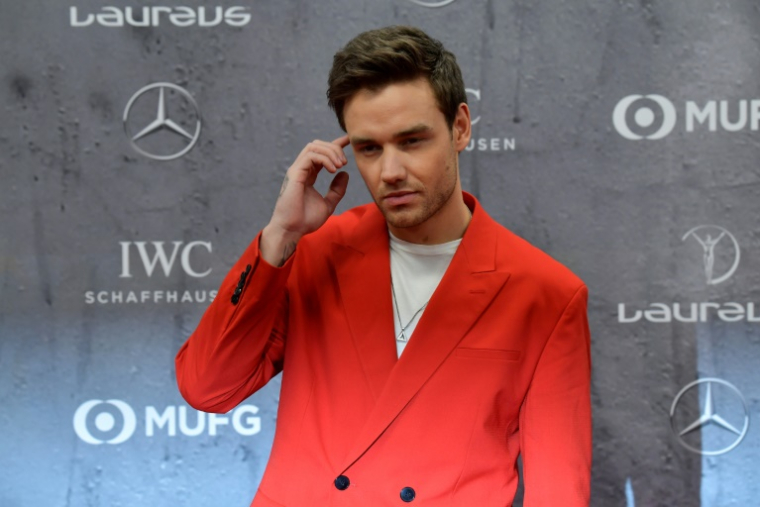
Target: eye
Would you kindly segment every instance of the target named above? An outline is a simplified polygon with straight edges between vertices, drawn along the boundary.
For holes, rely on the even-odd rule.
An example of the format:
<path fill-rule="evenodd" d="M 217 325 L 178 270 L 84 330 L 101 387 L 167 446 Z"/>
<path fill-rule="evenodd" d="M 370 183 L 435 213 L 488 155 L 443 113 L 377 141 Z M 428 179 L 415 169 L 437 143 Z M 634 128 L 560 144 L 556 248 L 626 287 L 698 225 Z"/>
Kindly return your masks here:
<path fill-rule="evenodd" d="M 376 145 L 364 145 L 359 147 L 358 151 L 362 154 L 371 154 L 378 151 L 379 147 Z"/>
<path fill-rule="evenodd" d="M 412 146 L 418 144 L 422 141 L 422 139 L 418 137 L 411 137 L 404 139 L 401 144 L 404 146 Z"/>

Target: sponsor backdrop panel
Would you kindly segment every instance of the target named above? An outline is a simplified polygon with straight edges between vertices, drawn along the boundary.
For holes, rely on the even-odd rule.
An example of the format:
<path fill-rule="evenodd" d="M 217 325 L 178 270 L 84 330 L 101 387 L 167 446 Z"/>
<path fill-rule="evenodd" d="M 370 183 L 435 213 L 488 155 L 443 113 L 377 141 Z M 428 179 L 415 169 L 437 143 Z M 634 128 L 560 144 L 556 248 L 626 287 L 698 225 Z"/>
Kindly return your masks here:
<path fill-rule="evenodd" d="M 285 169 L 307 141 L 341 134 L 323 96 L 332 53 L 359 31 L 389 24 L 415 24 L 431 32 L 459 56 L 474 118 L 473 140 L 460 159 L 463 183 L 497 220 L 568 265 L 589 284 L 594 368 L 593 386 L 595 446 L 592 506 L 717 506 L 754 505 L 760 492 L 753 474 L 760 460 L 760 435 L 757 430 L 760 347 L 760 255 L 758 150 L 760 57 L 760 14 L 754 1 L 666 3 L 463 0 L 139 2 L 33 1 L 0 3 L 0 108 L 0 402 L 0 506 L 248 505 L 263 472 L 272 442 L 279 390 L 279 378 L 228 415 L 203 414 L 186 406 L 174 383 L 173 357 L 212 299 L 225 272 L 268 219 Z M 355 170 L 341 210 L 368 201 L 369 195 Z"/>

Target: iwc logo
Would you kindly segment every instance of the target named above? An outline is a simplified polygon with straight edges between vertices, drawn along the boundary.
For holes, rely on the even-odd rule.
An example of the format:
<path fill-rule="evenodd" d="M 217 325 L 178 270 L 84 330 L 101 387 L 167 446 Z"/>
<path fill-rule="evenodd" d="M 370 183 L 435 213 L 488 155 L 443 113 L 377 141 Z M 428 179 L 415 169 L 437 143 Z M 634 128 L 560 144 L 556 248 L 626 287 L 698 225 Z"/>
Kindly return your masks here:
<path fill-rule="evenodd" d="M 94 288 L 84 293 L 85 304 L 160 304 L 209 303 L 216 297 L 217 291 L 195 284 L 212 273 L 210 254 L 213 252 L 211 241 L 120 241 L 121 267 L 118 277 L 126 283 L 114 286 Z"/>
<path fill-rule="evenodd" d="M 640 95 L 631 95 L 624 98 L 618 103 L 613 112 L 613 123 L 619 134 L 628 139 L 633 140 L 647 139 L 652 140 L 662 139 L 672 131 L 676 122 L 676 110 L 671 101 L 661 95 L 651 94 L 646 96 Z"/>
<path fill-rule="evenodd" d="M 129 405 L 122 401 L 114 399 L 108 400 L 91 400 L 84 403 L 76 410 L 73 420 L 74 430 L 81 440 L 87 443 L 95 445 L 106 443 L 111 444 L 120 444 L 126 441 L 134 434 L 136 427 L 136 418 L 135 413 Z"/>
<path fill-rule="evenodd" d="M 678 441 L 684 448 L 701 455 L 715 456 L 727 453 L 739 445 L 746 435 L 749 427 L 749 413 L 745 398 L 735 386 L 724 380 L 716 378 L 705 378 L 689 383 L 675 396 L 670 411 L 671 430 Z M 698 446 L 701 438 L 701 446 Z M 695 406 L 698 410 L 694 411 Z"/>
<path fill-rule="evenodd" d="M 413 3 L 424 7 L 433 8 L 443 7 L 451 4 L 456 0 L 408 0 Z"/>
<path fill-rule="evenodd" d="M 181 87 L 171 83 L 160 82 L 145 86 L 131 97 L 124 110 L 123 119 L 124 130 L 133 148 L 139 153 L 151 159 L 164 161 L 178 158 L 189 152 L 197 142 L 201 132 L 201 117 L 199 107 L 190 93 Z"/>

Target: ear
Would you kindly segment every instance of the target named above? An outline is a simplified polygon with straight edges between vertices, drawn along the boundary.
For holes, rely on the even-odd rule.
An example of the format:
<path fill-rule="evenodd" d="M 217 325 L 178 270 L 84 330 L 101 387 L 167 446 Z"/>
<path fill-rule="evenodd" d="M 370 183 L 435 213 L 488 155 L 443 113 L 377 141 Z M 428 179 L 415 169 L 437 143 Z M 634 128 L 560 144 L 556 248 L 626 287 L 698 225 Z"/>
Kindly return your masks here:
<path fill-rule="evenodd" d="M 459 152 L 463 151 L 468 145 L 471 138 L 471 123 L 469 107 L 466 103 L 461 103 L 458 108 L 452 127 L 452 134 L 454 143 L 457 150 Z"/>

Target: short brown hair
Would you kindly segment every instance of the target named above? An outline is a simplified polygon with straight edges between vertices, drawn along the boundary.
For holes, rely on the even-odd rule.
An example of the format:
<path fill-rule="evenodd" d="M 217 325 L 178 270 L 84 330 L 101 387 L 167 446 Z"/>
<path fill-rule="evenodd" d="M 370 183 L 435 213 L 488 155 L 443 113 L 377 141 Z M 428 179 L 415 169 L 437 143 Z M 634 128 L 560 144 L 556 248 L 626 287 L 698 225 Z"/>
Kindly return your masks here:
<path fill-rule="evenodd" d="M 328 80 L 327 103 L 335 112 L 341 127 L 345 132 L 344 108 L 347 101 L 361 89 L 377 90 L 393 83 L 410 81 L 423 77 L 429 81 L 438 105 L 451 129 L 460 104 L 467 102 L 463 78 L 454 54 L 446 50 L 441 42 L 429 36 L 418 28 L 406 26 L 391 26 L 360 33 L 335 54 Z"/>

